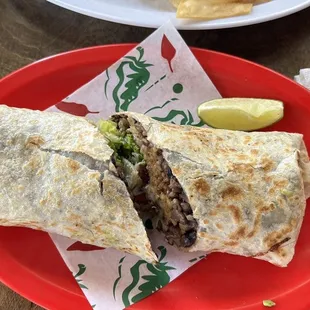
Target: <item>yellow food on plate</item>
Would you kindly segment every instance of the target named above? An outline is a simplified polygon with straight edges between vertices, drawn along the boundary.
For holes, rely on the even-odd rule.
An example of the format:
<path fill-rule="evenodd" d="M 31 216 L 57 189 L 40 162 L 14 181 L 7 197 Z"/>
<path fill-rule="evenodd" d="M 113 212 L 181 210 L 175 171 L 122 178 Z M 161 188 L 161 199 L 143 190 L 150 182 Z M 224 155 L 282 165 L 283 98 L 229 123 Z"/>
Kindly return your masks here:
<path fill-rule="evenodd" d="M 206 20 L 211 20 L 230 17 L 250 14 L 254 5 L 263 3 L 271 1 L 269 0 L 170 0 L 173 6 L 177 8 L 177 18 L 201 19 Z"/>
<path fill-rule="evenodd" d="M 178 8 L 179 4 L 180 4 L 181 0 L 170 0 L 171 4 L 176 8 Z"/>
<path fill-rule="evenodd" d="M 207 19 L 209 20 L 242 15 L 248 14 L 252 11 L 253 4 L 245 3 L 218 3 L 220 4 L 207 3 L 203 0 L 199 1 L 198 0 L 194 1 L 190 0 L 183 0 L 178 7 L 177 12 L 177 18 L 186 18 L 203 19 Z"/>
<path fill-rule="evenodd" d="M 218 99 L 209 101 L 202 104 L 198 107 L 198 116 L 208 125 L 215 128 L 234 130 L 248 131 L 257 130 L 271 125 L 283 118 L 283 113 L 284 109 L 281 101 L 265 99 L 245 98 L 227 98 L 223 99 Z"/>
<path fill-rule="evenodd" d="M 256 4 L 260 4 L 270 2 L 270 0 L 257 0 L 253 3 Z"/>

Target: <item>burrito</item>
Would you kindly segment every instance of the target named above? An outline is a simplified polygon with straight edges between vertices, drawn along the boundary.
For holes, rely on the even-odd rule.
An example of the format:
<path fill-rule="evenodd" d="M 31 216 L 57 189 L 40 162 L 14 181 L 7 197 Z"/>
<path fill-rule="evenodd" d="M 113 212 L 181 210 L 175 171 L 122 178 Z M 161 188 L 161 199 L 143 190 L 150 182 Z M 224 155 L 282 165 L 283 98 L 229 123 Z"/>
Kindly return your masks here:
<path fill-rule="evenodd" d="M 308 154 L 301 134 L 281 132 L 242 132 L 168 124 L 162 123 L 140 114 L 128 112 L 113 115 L 109 121 L 99 122 L 99 130 L 105 134 L 110 146 L 114 151 L 114 161 L 120 177 L 124 180 L 134 200 L 150 202 L 157 210 L 153 221 L 156 227 L 165 234 L 166 240 L 180 249 L 186 251 L 222 252 L 265 260 L 277 266 L 285 267 L 293 259 L 295 246 L 303 220 L 307 199 L 310 193 L 310 171 Z M 133 158 L 138 159 L 133 164 Z"/>
<path fill-rule="evenodd" d="M 24 109 L 10 108 L 1 104 L 0 109 L 0 225 L 7 226 L 22 226 L 58 234 L 101 247 L 112 247 L 116 249 L 137 255 L 149 262 L 156 262 L 157 258 L 152 249 L 142 221 L 134 207 L 133 203 L 124 182 L 117 176 L 117 172 L 111 160 L 113 151 L 107 144 L 106 140 L 95 125 L 82 118 L 67 114 L 35 111 Z"/>

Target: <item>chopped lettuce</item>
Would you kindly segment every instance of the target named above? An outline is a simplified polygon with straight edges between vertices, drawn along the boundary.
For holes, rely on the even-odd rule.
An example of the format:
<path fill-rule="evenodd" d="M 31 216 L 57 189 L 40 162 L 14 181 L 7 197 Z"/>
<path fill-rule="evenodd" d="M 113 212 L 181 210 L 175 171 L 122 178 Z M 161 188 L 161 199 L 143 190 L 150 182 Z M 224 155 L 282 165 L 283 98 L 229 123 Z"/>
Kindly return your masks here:
<path fill-rule="evenodd" d="M 128 188 L 132 191 L 136 188 L 141 188 L 143 185 L 142 179 L 140 178 L 138 168 L 137 170 L 137 165 L 139 164 L 134 165 L 128 160 L 124 158 L 122 159 L 123 163 L 123 169 L 125 177 L 125 181 L 128 186 Z"/>
<path fill-rule="evenodd" d="M 131 162 L 132 164 L 136 164 L 143 161 L 143 156 L 140 152 L 139 148 L 135 142 L 132 133 L 121 133 L 117 128 L 117 124 L 110 120 L 107 121 L 101 120 L 98 125 L 99 131 L 105 136 L 108 141 L 109 146 L 115 151 L 115 158 L 117 162 L 122 160 L 124 158 Z"/>
<path fill-rule="evenodd" d="M 120 136 L 120 133 L 118 129 L 117 128 L 117 124 L 115 122 L 108 120 L 101 120 L 98 125 L 99 129 L 102 134 L 111 134 L 116 136 Z"/>

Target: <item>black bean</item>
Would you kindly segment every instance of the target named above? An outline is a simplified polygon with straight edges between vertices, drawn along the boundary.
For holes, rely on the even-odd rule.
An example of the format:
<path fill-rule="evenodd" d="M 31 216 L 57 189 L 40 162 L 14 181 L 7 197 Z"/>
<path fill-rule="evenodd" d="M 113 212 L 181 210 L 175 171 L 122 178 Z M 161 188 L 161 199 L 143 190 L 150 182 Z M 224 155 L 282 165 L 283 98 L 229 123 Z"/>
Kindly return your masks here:
<path fill-rule="evenodd" d="M 185 247 L 189 247 L 193 245 L 195 243 L 196 239 L 196 231 L 193 230 L 188 232 L 182 236 L 182 240 L 181 241 L 183 246 Z"/>
<path fill-rule="evenodd" d="M 134 197 L 135 198 L 135 202 L 142 204 L 144 203 L 145 205 L 147 202 L 147 198 L 145 193 L 143 192 L 139 194 Z"/>
<path fill-rule="evenodd" d="M 185 203 L 187 200 L 187 198 L 184 192 L 182 191 L 179 196 L 180 196 L 180 200 L 184 201 Z"/>
<path fill-rule="evenodd" d="M 183 214 L 184 214 L 185 217 L 186 213 L 183 213 L 183 211 L 180 205 L 178 205 L 177 208 L 177 210 Z"/>
<path fill-rule="evenodd" d="M 168 167 L 167 174 L 168 177 L 171 178 L 173 176 L 172 171 L 170 167 Z"/>
<path fill-rule="evenodd" d="M 185 223 L 185 216 L 180 212 L 176 209 L 174 209 L 171 213 L 171 220 L 173 220 L 179 223 L 179 222 L 184 223 Z"/>
<path fill-rule="evenodd" d="M 192 229 L 196 229 L 197 224 L 196 221 L 189 221 L 187 222 L 188 230 Z"/>
<path fill-rule="evenodd" d="M 176 207 L 177 206 L 179 205 L 179 200 L 176 198 L 175 197 L 172 201 L 172 205 Z"/>
<path fill-rule="evenodd" d="M 194 215 L 186 215 L 187 220 L 190 221 L 195 221 L 194 217 L 192 216 Z"/>
<path fill-rule="evenodd" d="M 177 197 L 177 193 L 176 193 L 172 191 L 168 194 L 169 199 L 170 198 L 176 198 Z"/>
<path fill-rule="evenodd" d="M 173 191 L 177 193 L 181 193 L 182 192 L 182 188 L 181 187 L 175 178 L 174 177 L 170 179 L 170 186 Z"/>
<path fill-rule="evenodd" d="M 141 163 L 138 167 L 138 172 L 139 176 L 144 183 L 144 184 L 148 184 L 150 179 L 149 176 L 146 166 L 142 164 Z"/>
<path fill-rule="evenodd" d="M 181 205 L 183 211 L 187 214 L 191 213 L 192 209 L 191 211 L 191 208 L 189 204 L 185 202 L 183 202 L 179 205 Z"/>
<path fill-rule="evenodd" d="M 114 166 L 116 166 L 116 160 L 114 154 L 111 159 Z"/>

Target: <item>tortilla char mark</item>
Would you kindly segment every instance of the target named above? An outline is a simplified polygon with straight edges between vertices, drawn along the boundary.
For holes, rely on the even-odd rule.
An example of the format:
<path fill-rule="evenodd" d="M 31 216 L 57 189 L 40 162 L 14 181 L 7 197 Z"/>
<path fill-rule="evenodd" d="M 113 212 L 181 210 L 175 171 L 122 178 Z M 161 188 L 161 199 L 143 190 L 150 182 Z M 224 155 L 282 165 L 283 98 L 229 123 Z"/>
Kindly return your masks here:
<path fill-rule="evenodd" d="M 225 202 L 225 200 L 241 200 L 242 198 L 242 193 L 241 189 L 235 186 L 229 186 L 229 187 L 222 191 L 221 196 Z"/>
<path fill-rule="evenodd" d="M 208 183 L 202 178 L 197 178 L 199 179 L 195 180 L 193 186 L 195 191 L 202 195 L 208 195 L 210 191 L 210 187 Z"/>
<path fill-rule="evenodd" d="M 292 239 L 291 234 L 296 226 L 296 220 L 293 218 L 287 222 L 286 218 L 282 208 L 278 206 L 276 202 L 269 204 L 264 204 L 261 200 L 256 206 L 257 212 L 255 217 L 253 226 L 250 232 L 246 236 L 247 239 L 251 239 L 255 237 L 264 227 L 268 227 L 286 222 L 288 223 L 281 226 L 280 230 L 275 230 L 267 234 L 263 240 L 263 246 L 269 250 L 252 255 L 253 257 L 257 257 L 265 255 L 270 252 L 275 253 L 280 256 L 285 257 L 287 253 L 283 247 L 287 244 L 288 241 Z"/>
<path fill-rule="evenodd" d="M 228 241 L 224 242 L 224 245 L 230 247 L 235 247 L 239 245 L 239 242 L 235 241 Z"/>
<path fill-rule="evenodd" d="M 30 136 L 26 141 L 26 147 L 36 146 L 39 147 L 45 143 L 45 141 L 43 137 L 36 135 L 32 135 L 34 136 Z"/>
<path fill-rule="evenodd" d="M 246 238 L 246 233 L 247 229 L 245 225 L 244 225 L 240 227 L 228 237 L 233 240 L 238 240 Z"/>
<path fill-rule="evenodd" d="M 233 205 L 229 205 L 228 208 L 231 212 L 233 216 L 234 221 L 239 224 L 242 220 L 242 216 L 241 212 L 239 208 Z"/>
<path fill-rule="evenodd" d="M 275 163 L 273 161 L 266 157 L 264 157 L 261 162 L 261 166 L 262 168 L 265 172 L 269 172 L 272 171 L 275 165 Z"/>
<path fill-rule="evenodd" d="M 263 202 L 259 202 L 256 206 L 257 213 L 256 213 L 254 221 L 252 230 L 248 233 L 247 237 L 249 238 L 253 238 L 255 235 L 259 233 L 260 228 L 262 220 L 263 213 L 267 213 L 273 211 L 275 208 L 274 204 L 266 205 L 263 204 Z"/>
<path fill-rule="evenodd" d="M 68 161 L 68 166 L 70 169 L 72 173 L 74 173 L 79 170 L 80 166 L 80 163 L 76 161 L 69 158 Z"/>

